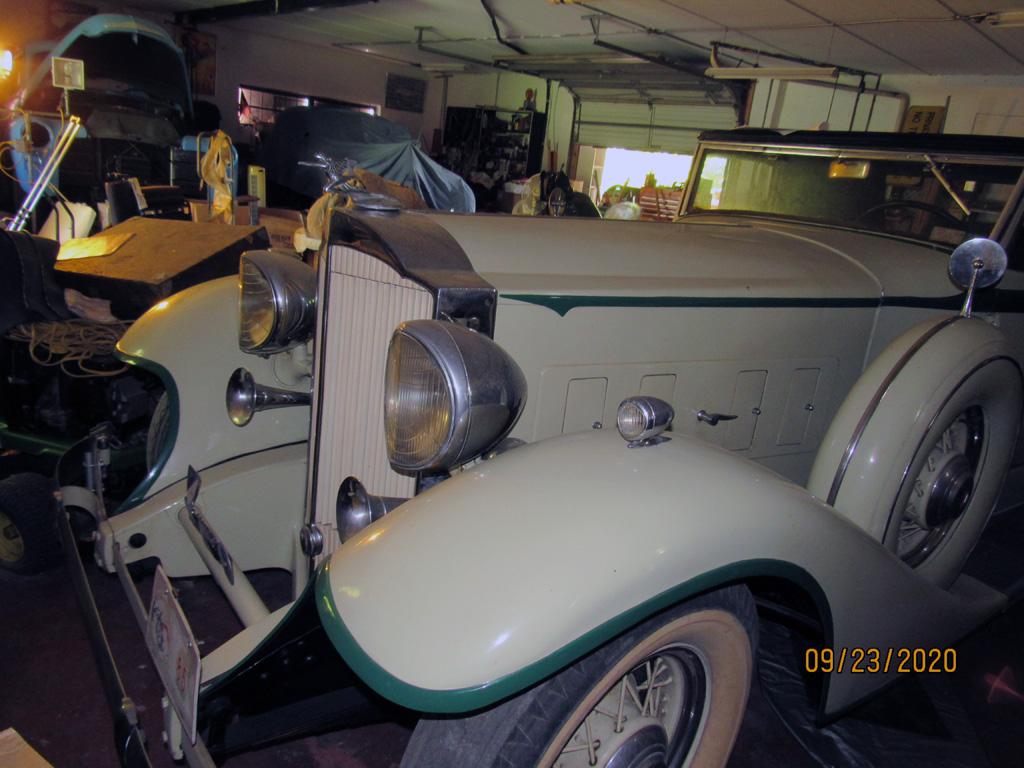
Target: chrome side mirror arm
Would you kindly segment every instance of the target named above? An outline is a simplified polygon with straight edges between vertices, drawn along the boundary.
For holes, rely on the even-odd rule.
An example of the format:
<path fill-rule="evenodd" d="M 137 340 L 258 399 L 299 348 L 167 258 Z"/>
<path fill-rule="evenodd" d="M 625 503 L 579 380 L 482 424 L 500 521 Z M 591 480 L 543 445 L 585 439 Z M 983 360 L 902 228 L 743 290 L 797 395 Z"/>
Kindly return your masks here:
<path fill-rule="evenodd" d="M 973 301 L 975 291 L 989 287 L 999 282 L 1005 273 L 1008 262 L 1006 252 L 1000 244 L 987 238 L 974 238 L 959 245 L 952 253 L 949 261 L 948 274 L 953 283 L 966 292 L 960 315 L 964 317 L 971 317 Z"/>

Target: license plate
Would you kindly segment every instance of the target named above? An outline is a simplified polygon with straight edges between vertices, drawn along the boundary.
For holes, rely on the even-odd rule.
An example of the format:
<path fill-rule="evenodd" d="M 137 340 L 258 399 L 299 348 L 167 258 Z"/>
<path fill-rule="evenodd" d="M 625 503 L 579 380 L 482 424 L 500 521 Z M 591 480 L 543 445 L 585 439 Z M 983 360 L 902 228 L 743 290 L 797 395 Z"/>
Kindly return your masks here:
<path fill-rule="evenodd" d="M 170 701 L 191 743 L 196 744 L 197 705 L 201 674 L 201 664 L 199 650 L 187 620 L 175 596 L 169 580 L 161 567 L 157 565 L 146 631 L 146 643 Z"/>

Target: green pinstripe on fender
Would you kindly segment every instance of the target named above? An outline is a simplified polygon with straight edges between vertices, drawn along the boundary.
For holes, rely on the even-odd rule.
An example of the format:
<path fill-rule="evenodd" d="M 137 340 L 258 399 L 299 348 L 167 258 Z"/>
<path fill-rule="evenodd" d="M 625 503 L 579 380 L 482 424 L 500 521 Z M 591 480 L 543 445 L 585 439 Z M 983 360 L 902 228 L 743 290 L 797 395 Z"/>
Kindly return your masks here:
<path fill-rule="evenodd" d="M 330 560 L 319 570 L 315 578 L 316 601 L 320 619 L 330 640 L 349 667 L 370 687 L 384 697 L 411 710 L 427 713 L 464 713 L 488 707 L 520 692 L 552 675 L 617 636 L 653 615 L 700 593 L 754 576 L 775 576 L 794 582 L 806 590 L 817 606 L 825 634 L 825 647 L 832 647 L 832 616 L 825 594 L 814 578 L 801 567 L 784 561 L 769 559 L 753 559 L 726 565 L 707 572 L 663 592 L 603 623 L 545 657 L 519 670 L 478 686 L 445 690 L 432 690 L 410 684 L 392 675 L 375 661 L 358 643 L 347 627 L 330 590 Z M 826 700 L 828 682 L 826 678 L 821 702 Z"/>
<path fill-rule="evenodd" d="M 159 378 L 168 396 L 168 427 L 166 437 L 151 468 L 150 467 L 142 481 L 135 487 L 129 497 L 120 504 L 113 514 L 123 512 L 132 508 L 144 500 L 169 459 L 176 441 L 179 427 L 180 401 L 175 381 L 169 371 L 161 365 L 150 360 L 124 353 L 119 348 L 115 348 L 115 356 L 126 364 L 135 366 L 152 374 Z"/>
<path fill-rule="evenodd" d="M 963 302 L 963 295 L 940 297 L 916 297 L 912 296 L 831 298 L 799 297 L 786 298 L 774 297 L 706 297 L 684 296 L 629 296 L 504 293 L 499 297 L 547 307 L 563 317 L 572 309 L 587 307 L 660 308 L 875 308 L 884 306 L 944 310 L 959 310 Z M 1018 313 L 1024 311 L 1024 290 L 997 289 L 979 294 L 975 303 L 975 311 Z"/>

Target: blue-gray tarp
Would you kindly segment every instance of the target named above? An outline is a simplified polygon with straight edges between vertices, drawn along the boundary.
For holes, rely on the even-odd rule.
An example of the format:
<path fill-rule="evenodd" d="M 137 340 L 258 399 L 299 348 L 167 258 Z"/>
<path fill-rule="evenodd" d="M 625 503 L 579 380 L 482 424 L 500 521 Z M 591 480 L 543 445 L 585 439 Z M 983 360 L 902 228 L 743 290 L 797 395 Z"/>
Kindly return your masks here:
<path fill-rule="evenodd" d="M 352 159 L 362 168 L 389 180 L 414 188 L 432 209 L 475 212 L 473 191 L 459 176 L 441 166 L 422 151 L 404 127 L 385 119 L 349 109 L 322 106 L 307 108 L 291 108 L 280 113 L 269 136 L 265 138 L 259 153 L 259 161 L 267 170 L 267 178 L 298 193 L 314 198 L 320 195 L 326 178 L 320 169 L 299 165 L 299 161 L 315 161 L 315 153 L 320 152 L 337 161 Z"/>

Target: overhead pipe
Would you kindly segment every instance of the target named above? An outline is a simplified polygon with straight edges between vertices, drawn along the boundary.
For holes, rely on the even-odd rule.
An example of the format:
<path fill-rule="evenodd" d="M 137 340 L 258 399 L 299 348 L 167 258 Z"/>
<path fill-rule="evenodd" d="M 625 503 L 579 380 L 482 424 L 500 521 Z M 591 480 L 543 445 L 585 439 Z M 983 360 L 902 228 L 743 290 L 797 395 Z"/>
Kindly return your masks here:
<path fill-rule="evenodd" d="M 527 51 L 503 38 L 502 34 L 498 25 L 496 16 L 486 0 L 481 0 L 481 4 L 488 15 L 495 33 L 497 41 L 504 46 L 522 55 L 526 55 Z"/>
<path fill-rule="evenodd" d="M 693 41 L 670 32 L 650 27 L 627 17 L 594 7 L 586 3 L 577 2 L 580 7 L 590 11 L 600 18 L 606 18 L 634 28 L 649 34 L 667 38 L 704 51 L 711 51 L 710 47 Z M 749 63 L 737 57 L 730 57 L 741 63 Z"/>
<path fill-rule="evenodd" d="M 741 84 L 741 81 L 720 82 L 711 80 L 703 75 L 703 67 L 696 65 L 691 65 L 668 58 L 660 54 L 649 54 L 631 50 L 595 37 L 593 45 L 633 56 L 639 59 L 694 76 L 701 82 L 713 82 L 718 86 L 729 91 L 733 97 L 733 106 L 737 114 L 737 122 L 741 119 L 743 106 L 746 100 L 746 93 L 749 88 L 749 84 Z"/>
<path fill-rule="evenodd" d="M 423 41 L 423 32 L 432 28 L 428 27 L 416 27 L 417 34 L 416 47 L 420 51 L 485 68 L 495 69 L 501 72 L 516 72 L 533 76 L 543 80 L 545 76 L 536 72 L 523 69 L 514 68 L 504 61 L 488 61 L 446 51 L 428 46 Z"/>
<path fill-rule="evenodd" d="M 193 27 L 199 24 L 203 24 L 256 16 L 281 15 L 296 12 L 341 7 L 378 2 L 378 0 L 251 0 L 247 2 L 228 4 L 188 11 L 182 11 L 175 14 L 175 23 L 182 26 Z"/>
<path fill-rule="evenodd" d="M 717 58 L 719 48 L 723 48 L 750 54 L 758 57 L 763 56 L 769 58 L 777 59 L 807 66 L 832 68 L 844 73 L 856 76 L 874 75 L 875 73 L 811 59 L 792 55 L 766 51 L 719 41 L 711 41 L 711 54 L 713 64 Z"/>

